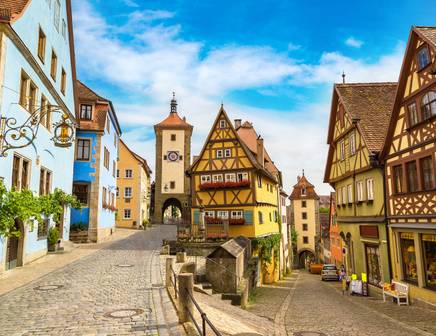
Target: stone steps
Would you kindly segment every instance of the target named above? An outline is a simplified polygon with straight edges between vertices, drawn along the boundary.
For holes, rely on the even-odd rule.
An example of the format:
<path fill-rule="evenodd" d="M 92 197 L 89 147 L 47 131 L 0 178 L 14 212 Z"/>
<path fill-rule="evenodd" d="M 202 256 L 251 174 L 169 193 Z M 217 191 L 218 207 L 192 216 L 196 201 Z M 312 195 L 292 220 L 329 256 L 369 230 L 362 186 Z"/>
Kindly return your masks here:
<path fill-rule="evenodd" d="M 227 300 L 231 301 L 231 304 L 235 306 L 240 306 L 241 304 L 241 298 L 242 298 L 241 294 L 235 293 L 222 293 L 221 295 L 221 299 L 223 300 Z"/>

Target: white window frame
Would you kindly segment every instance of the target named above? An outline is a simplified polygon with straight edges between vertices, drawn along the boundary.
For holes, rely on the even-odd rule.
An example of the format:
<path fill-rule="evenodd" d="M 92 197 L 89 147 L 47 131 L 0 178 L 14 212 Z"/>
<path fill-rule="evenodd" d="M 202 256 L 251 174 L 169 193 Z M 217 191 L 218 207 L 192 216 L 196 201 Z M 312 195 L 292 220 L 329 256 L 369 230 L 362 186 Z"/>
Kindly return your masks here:
<path fill-rule="evenodd" d="M 221 210 L 217 211 L 217 218 L 224 219 L 224 220 L 229 219 L 229 212 L 225 210 Z"/>
<path fill-rule="evenodd" d="M 234 219 L 242 219 L 244 218 L 244 214 L 243 210 L 231 210 L 231 218 Z"/>
<path fill-rule="evenodd" d="M 222 149 L 218 149 L 217 151 L 216 149 L 216 158 L 223 158 L 223 151 Z"/>
<path fill-rule="evenodd" d="M 350 149 L 349 147 L 350 155 L 350 156 L 355 155 L 356 151 L 356 137 L 355 132 L 352 132 L 349 136 L 349 143 Z"/>
<path fill-rule="evenodd" d="M 132 194 L 133 192 L 132 187 L 125 187 L 124 190 L 124 198 L 132 198 Z M 128 192 L 129 191 L 131 192 Z"/>
<path fill-rule="evenodd" d="M 341 161 L 345 160 L 345 142 L 343 138 L 340 142 L 340 159 Z"/>
<path fill-rule="evenodd" d="M 220 128 L 223 129 L 227 127 L 227 123 L 226 120 L 222 119 L 221 119 L 219 123 Z"/>
<path fill-rule="evenodd" d="M 344 204 L 345 205 L 347 201 L 346 190 L 345 186 L 343 187 L 342 188 L 342 204 Z"/>
<path fill-rule="evenodd" d="M 357 200 L 358 202 L 362 202 L 364 199 L 363 181 L 357 181 L 356 184 Z"/>
<path fill-rule="evenodd" d="M 228 148 L 224 150 L 224 156 L 227 157 L 231 157 L 232 155 L 232 149 L 230 148 Z"/>
<path fill-rule="evenodd" d="M 352 203 L 353 203 L 353 188 L 352 184 L 348 184 L 347 187 L 347 200 L 349 204 Z"/>
<path fill-rule="evenodd" d="M 201 174 L 200 179 L 201 184 L 206 183 L 210 183 L 211 181 L 211 175 L 202 175 Z"/>
<path fill-rule="evenodd" d="M 123 219 L 129 219 L 133 218 L 131 216 L 131 209 L 124 209 L 123 212 Z M 129 215 L 128 216 L 127 218 L 126 213 L 127 211 Z"/>
<path fill-rule="evenodd" d="M 367 200 L 374 200 L 374 180 L 371 178 L 370 178 L 366 180 L 367 192 Z"/>
<path fill-rule="evenodd" d="M 59 32 L 60 18 L 60 13 L 61 5 L 59 0 L 54 0 L 54 5 L 53 22 L 55 27 L 58 32 Z"/>
<path fill-rule="evenodd" d="M 223 175 L 221 174 L 214 174 L 213 176 L 212 174 L 212 179 L 213 183 L 222 182 L 223 182 Z"/>
<path fill-rule="evenodd" d="M 234 173 L 226 173 L 225 176 L 225 182 L 234 182 L 238 181 L 236 179 L 236 174 Z"/>
<path fill-rule="evenodd" d="M 215 211 L 213 210 L 205 210 L 205 217 L 215 218 Z"/>
<path fill-rule="evenodd" d="M 125 178 L 133 178 L 133 170 L 131 169 L 126 169 L 125 172 Z"/>
<path fill-rule="evenodd" d="M 240 172 L 242 173 L 237 173 L 236 176 L 237 176 L 237 180 L 238 182 L 247 181 L 249 180 L 248 173 L 246 172 Z"/>

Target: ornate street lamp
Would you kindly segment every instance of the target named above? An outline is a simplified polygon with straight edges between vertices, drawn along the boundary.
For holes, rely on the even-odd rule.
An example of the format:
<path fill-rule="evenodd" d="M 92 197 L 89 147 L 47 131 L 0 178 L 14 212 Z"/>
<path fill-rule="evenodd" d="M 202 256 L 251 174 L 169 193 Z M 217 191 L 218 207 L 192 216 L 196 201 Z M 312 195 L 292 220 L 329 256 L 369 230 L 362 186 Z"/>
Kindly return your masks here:
<path fill-rule="evenodd" d="M 41 121 L 47 116 L 53 113 L 58 113 L 62 114 L 61 120 L 58 122 L 53 124 L 54 127 L 52 140 L 55 146 L 65 148 L 70 147 L 74 140 L 74 123 L 61 106 L 49 106 L 37 109 L 30 114 L 30 115 L 22 125 L 17 125 L 17 121 L 14 117 L 8 118 L 2 116 L 0 120 L 0 157 L 6 157 L 9 150 L 27 147 L 33 143 L 37 136 Z"/>

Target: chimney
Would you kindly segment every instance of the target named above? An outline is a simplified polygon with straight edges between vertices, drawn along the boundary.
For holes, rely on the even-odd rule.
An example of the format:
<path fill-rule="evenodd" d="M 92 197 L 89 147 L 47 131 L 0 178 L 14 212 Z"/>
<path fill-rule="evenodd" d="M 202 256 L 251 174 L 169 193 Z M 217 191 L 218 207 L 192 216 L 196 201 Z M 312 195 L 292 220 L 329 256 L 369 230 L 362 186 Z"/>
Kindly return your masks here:
<path fill-rule="evenodd" d="M 237 128 L 241 127 L 242 121 L 241 119 L 235 119 L 234 122 L 235 129 L 239 129 Z"/>
<path fill-rule="evenodd" d="M 257 139 L 257 159 L 259 163 L 260 163 L 263 168 L 264 166 L 264 142 L 263 138 L 259 135 Z"/>

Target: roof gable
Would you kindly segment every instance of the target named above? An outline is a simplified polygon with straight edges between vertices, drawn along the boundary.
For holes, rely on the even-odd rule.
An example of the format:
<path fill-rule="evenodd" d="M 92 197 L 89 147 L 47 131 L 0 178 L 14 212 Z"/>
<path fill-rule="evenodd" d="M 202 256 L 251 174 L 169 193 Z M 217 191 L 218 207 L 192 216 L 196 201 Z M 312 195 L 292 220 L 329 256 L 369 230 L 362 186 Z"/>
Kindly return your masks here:
<path fill-rule="evenodd" d="M 319 197 L 315 191 L 315 189 L 314 185 L 309 182 L 305 176 L 304 174 L 302 177 L 297 176 L 297 184 L 294 185 L 290 197 L 288 198 L 292 200 L 301 199 L 314 199 L 318 200 L 320 198 Z M 305 191 L 303 196 L 303 190 Z"/>

